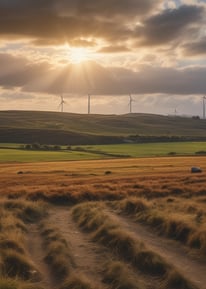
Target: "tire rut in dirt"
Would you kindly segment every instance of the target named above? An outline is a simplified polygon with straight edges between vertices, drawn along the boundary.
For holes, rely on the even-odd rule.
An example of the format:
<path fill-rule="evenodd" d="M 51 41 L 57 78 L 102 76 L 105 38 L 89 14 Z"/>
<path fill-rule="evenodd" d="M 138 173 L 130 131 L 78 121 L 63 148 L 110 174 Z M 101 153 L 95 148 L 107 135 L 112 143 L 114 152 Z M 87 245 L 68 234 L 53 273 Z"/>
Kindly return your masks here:
<path fill-rule="evenodd" d="M 99 245 L 92 242 L 87 235 L 81 232 L 74 222 L 72 218 L 71 213 L 69 208 L 59 207 L 61 208 L 53 208 L 48 220 L 50 224 L 54 224 L 60 231 L 71 247 L 75 261 L 76 266 L 75 271 L 83 274 L 89 278 L 90 280 L 95 281 L 98 286 L 104 289 L 108 287 L 102 283 L 102 274 L 101 276 L 102 268 L 102 264 L 106 261 L 105 255 L 107 255 L 106 249 L 102 249 Z"/>
<path fill-rule="evenodd" d="M 28 228 L 29 235 L 28 236 L 27 244 L 28 252 L 36 268 L 40 274 L 40 276 L 37 276 L 36 284 L 40 285 L 41 286 L 45 289 L 56 289 L 57 287 L 56 288 L 57 285 L 55 280 L 50 272 L 49 266 L 44 262 L 44 255 L 43 242 L 37 224 L 30 224 Z"/>

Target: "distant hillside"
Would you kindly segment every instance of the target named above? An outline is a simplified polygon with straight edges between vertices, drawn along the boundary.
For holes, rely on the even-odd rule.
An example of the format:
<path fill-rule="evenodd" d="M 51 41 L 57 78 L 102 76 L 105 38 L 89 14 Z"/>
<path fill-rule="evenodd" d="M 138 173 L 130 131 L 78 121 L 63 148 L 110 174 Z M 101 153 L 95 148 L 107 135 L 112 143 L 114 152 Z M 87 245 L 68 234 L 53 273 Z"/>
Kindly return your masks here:
<path fill-rule="evenodd" d="M 198 119 L 166 116 L 150 114 L 137 114 L 115 115 L 92 115 L 53 112 L 31 111 L 0 111 L 0 142 L 23 143 L 29 143 L 36 142 L 48 144 L 102 144 L 117 143 L 133 141 L 146 142 L 150 141 L 185 140 L 201 140 L 206 139 L 206 121 Z"/>

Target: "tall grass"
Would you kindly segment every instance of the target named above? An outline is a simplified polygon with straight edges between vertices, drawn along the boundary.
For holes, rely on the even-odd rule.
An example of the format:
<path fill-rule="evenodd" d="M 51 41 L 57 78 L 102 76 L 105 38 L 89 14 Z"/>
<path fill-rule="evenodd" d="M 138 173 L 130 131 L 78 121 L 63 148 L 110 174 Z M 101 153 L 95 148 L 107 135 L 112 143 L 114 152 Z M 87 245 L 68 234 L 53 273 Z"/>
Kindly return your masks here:
<path fill-rule="evenodd" d="M 163 202 L 158 205 L 147 201 L 143 199 L 136 198 L 128 198 L 118 202 L 112 202 L 108 204 L 119 211 L 130 216 L 134 218 L 136 221 L 149 226 L 159 234 L 178 241 L 195 249 L 199 249 L 201 253 L 206 254 L 206 228 L 201 228 L 201 224 L 195 226 L 195 222 L 192 223 L 191 218 L 187 220 L 185 217 L 188 213 L 188 211 L 194 213 L 194 217 L 196 218 L 196 222 L 198 222 L 197 217 L 201 218 L 203 213 L 194 206 L 183 205 L 178 203 L 174 208 L 172 212 L 168 214 L 168 207 L 171 202 L 174 202 L 175 199 L 170 198 Z M 180 215 L 174 213 L 175 208 L 177 212 L 178 210 L 182 210 Z"/>
<path fill-rule="evenodd" d="M 135 274 L 131 276 L 131 273 L 126 264 L 122 262 L 118 261 L 111 261 L 104 264 L 103 277 L 103 281 L 111 287 L 111 289 L 144 289 L 145 285 L 140 281 L 138 279 Z"/>
<path fill-rule="evenodd" d="M 39 202 L 34 202 L 28 201 L 24 199 L 20 199 L 22 200 L 4 200 L 2 204 L 2 207 L 10 211 L 14 214 L 25 223 L 30 222 L 36 222 L 42 219 L 46 214 L 46 207 L 45 203 Z"/>
<path fill-rule="evenodd" d="M 27 282 L 25 282 L 21 280 L 13 279 L 8 278 L 0 277 L 0 288 L 3 289 L 45 289 L 40 286 L 36 284 L 32 284 Z"/>
<path fill-rule="evenodd" d="M 28 254 L 27 253 L 26 245 L 27 233 L 27 222 L 36 221 L 43 217 L 43 209 L 36 204 L 25 200 L 7 200 L 2 199 L 0 202 L 0 212 L 1 216 L 0 221 L 0 247 L 1 251 L 0 260 L 0 271 L 2 278 L 2 284 L 10 284 L 7 286 L 12 286 L 18 288 L 22 283 L 22 288 L 28 284 L 24 285 L 21 281 L 17 282 L 11 280 L 18 278 L 22 280 L 35 281 L 40 278 L 40 274 L 35 267 Z M 32 285 L 28 285 L 28 288 L 32 288 Z M 12 278 L 7 282 L 8 277 Z"/>
<path fill-rule="evenodd" d="M 88 279 L 87 277 L 80 273 L 72 273 L 70 277 L 66 280 L 64 282 L 60 287 L 59 289 L 101 289 L 95 282 Z"/>

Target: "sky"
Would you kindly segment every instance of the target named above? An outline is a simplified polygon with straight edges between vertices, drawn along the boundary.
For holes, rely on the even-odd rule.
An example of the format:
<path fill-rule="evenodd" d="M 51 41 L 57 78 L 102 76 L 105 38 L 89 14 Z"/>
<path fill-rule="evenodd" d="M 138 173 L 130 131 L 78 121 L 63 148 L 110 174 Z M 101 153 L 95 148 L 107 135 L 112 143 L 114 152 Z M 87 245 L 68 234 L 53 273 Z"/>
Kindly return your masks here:
<path fill-rule="evenodd" d="M 138 113 L 150 113 L 170 115 L 202 115 L 203 96 L 206 95 L 206 0 L 73 0 L 0 0 L 0 110 L 37 110 L 60 111 L 60 96 L 64 95 L 64 112 L 81 113 L 87 113 L 87 95 L 91 94 L 91 113 L 114 114 L 124 114 L 129 112 L 129 97 L 132 96 L 132 111 Z"/>

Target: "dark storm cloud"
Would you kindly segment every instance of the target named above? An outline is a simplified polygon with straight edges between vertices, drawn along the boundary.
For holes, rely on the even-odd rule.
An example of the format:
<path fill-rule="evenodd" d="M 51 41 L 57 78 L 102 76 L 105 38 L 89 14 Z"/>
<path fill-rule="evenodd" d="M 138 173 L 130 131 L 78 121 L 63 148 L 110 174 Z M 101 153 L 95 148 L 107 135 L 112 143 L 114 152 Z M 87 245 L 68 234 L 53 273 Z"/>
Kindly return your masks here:
<path fill-rule="evenodd" d="M 130 19 L 132 17 L 139 17 L 152 10 L 161 1 L 155 1 L 156 3 L 152 0 L 127 0 L 107 0 L 103 1 L 85 0 L 72 1 L 56 0 L 18 0 L 10 1 L 0 0 L 0 34 L 19 37 L 24 36 L 36 38 L 49 38 L 53 39 L 57 38 L 61 41 L 67 39 L 69 40 L 79 36 L 87 36 L 106 37 L 107 35 L 124 34 L 126 30 L 123 23 L 117 22 L 115 23 L 114 19 L 118 18 Z"/>
<path fill-rule="evenodd" d="M 136 35 L 141 39 L 141 43 L 145 45 L 160 45 L 165 44 L 170 41 L 178 39 L 179 37 L 183 38 L 188 36 L 187 33 L 188 29 L 190 29 L 194 26 L 196 27 L 195 31 L 196 35 L 199 29 L 198 24 L 200 25 L 203 17 L 204 11 L 203 7 L 184 5 L 176 9 L 170 9 L 164 10 L 161 14 L 157 14 L 145 20 L 142 27 L 137 28 Z"/>
<path fill-rule="evenodd" d="M 22 58 L 12 57 L 5 54 L 0 54 L 1 69 L 0 78 L 0 86 L 10 88 L 19 87 L 22 91 L 37 92 L 43 92 L 57 94 L 64 92 L 67 93 L 80 93 L 85 94 L 90 93 L 98 95 L 115 94 L 126 94 L 131 93 L 140 94 L 153 93 L 180 94 L 204 94 L 206 90 L 206 83 L 205 79 L 206 71 L 206 67 L 191 67 L 183 69 L 168 68 L 156 67 L 156 68 L 149 66 L 139 67 L 139 71 L 135 72 L 129 69 L 110 67 L 106 68 L 93 62 L 88 62 L 81 65 L 68 65 L 63 68 L 54 68 L 47 63 L 43 63 L 31 65 L 28 60 Z M 16 69 L 9 69 L 11 63 Z"/>
<path fill-rule="evenodd" d="M 16 14 L 20 13 L 23 15 L 26 13 L 32 15 L 45 13 L 49 14 L 56 13 L 62 15 L 73 15 L 85 17 L 91 16 L 106 17 L 110 16 L 115 17 L 117 16 L 126 17 L 142 15 L 149 12 L 155 8 L 162 1 L 160 0 L 155 1 L 151 0 L 126 0 L 106 0 L 102 1 L 86 0 L 34 0 L 14 0 L 10 1 L 6 0 L 0 0 L 0 8 L 9 14 L 11 13 Z"/>
<path fill-rule="evenodd" d="M 202 56 L 206 55 L 206 38 L 200 40 L 199 41 L 193 42 L 186 44 L 183 46 L 184 51 L 184 55 L 185 54 L 189 56 Z"/>
<path fill-rule="evenodd" d="M 64 12 L 64 14 L 70 14 L 74 11 L 76 15 L 86 17 L 90 16 L 105 17 L 118 17 L 127 18 L 133 16 L 140 16 L 144 14 L 149 12 L 158 5 L 161 1 L 145 0 L 144 1 L 140 0 L 107 0 L 101 1 L 87 0 L 83 0 L 71 1 L 64 0 L 56 2 L 56 7 L 58 7 L 60 12 Z"/>
<path fill-rule="evenodd" d="M 154 0 L 107 0 L 103 1 L 87 0 L 19 0 L 7 1 L 9 0 L 0 0 L 0 37 L 5 38 L 9 37 L 21 39 L 21 37 L 26 37 L 32 39 L 33 43 L 37 45 L 46 45 L 59 44 L 67 42 L 73 45 L 78 45 L 92 46 L 96 43 L 90 42 L 85 38 L 100 38 L 108 41 L 108 48 L 110 43 L 118 42 L 119 46 L 125 46 L 125 41 L 131 40 L 138 45 L 161 45 L 177 39 L 181 36 L 182 38 L 187 38 L 189 33 L 198 34 L 200 29 L 199 24 L 202 18 L 204 8 L 200 6 L 184 5 L 176 9 L 159 10 L 159 5 L 164 1 L 160 0 L 152 1 Z M 141 26 L 134 26 L 139 22 Z M 118 53 L 118 49 L 113 51 Z"/>

